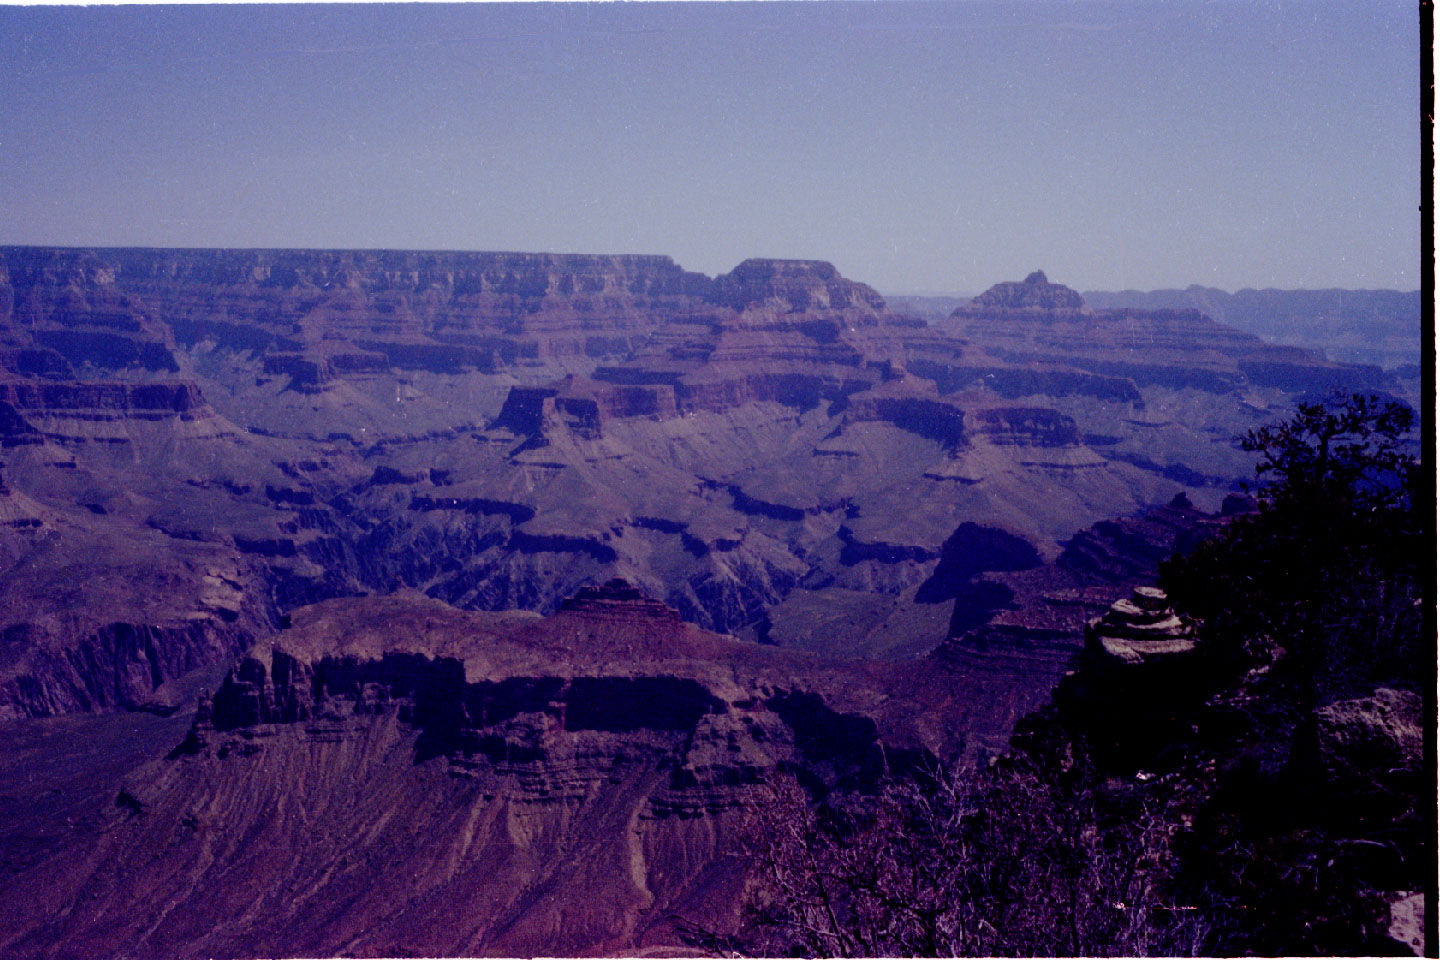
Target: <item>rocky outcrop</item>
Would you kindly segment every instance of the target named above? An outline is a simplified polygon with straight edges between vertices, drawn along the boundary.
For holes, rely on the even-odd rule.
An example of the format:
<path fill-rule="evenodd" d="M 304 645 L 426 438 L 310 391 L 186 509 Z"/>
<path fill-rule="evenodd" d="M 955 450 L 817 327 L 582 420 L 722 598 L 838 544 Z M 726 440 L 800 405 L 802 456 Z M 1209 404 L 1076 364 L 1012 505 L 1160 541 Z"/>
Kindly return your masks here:
<path fill-rule="evenodd" d="M 562 428 L 579 438 L 596 439 L 602 436 L 604 421 L 619 418 L 673 419 L 678 415 L 675 388 L 670 385 L 637 385 L 598 383 L 571 375 L 552 387 L 511 387 L 499 414 L 489 426 L 490 430 L 505 429 L 519 436 L 543 436 L 548 428 Z"/>
<path fill-rule="evenodd" d="M 517 723 L 540 724 L 536 736 L 591 731 L 622 733 L 644 730 L 695 733 L 707 717 L 737 711 L 773 711 L 807 726 L 853 727 L 853 733 L 831 738 L 802 730 L 795 734 L 800 751 L 867 752 L 887 736 L 901 753 L 916 749 L 913 708 L 898 703 L 862 721 L 843 712 L 904 677 L 904 670 L 858 670 L 718 636 L 683 623 L 677 612 L 620 577 L 582 589 L 548 619 L 526 614 L 464 614 L 414 596 L 331 602 L 297 612 L 292 629 L 252 651 L 229 670 L 218 690 L 203 700 L 184 752 L 197 752 L 218 734 L 272 725 L 299 724 L 324 717 L 393 714 L 421 731 L 421 741 L 477 744 L 491 731 Z M 413 633 L 402 637 L 393 631 L 404 623 L 415 624 Z M 944 696 L 921 711 L 954 706 Z M 773 732 L 773 719 L 755 722 Z"/>
<path fill-rule="evenodd" d="M 289 376 L 290 388 L 306 392 L 316 392 L 320 390 L 333 379 L 333 372 L 324 360 L 307 357 L 303 354 L 274 352 L 265 354 L 263 361 L 264 373 Z"/>
<path fill-rule="evenodd" d="M 936 602 L 956 596 L 978 574 L 994 571 L 1023 571 L 1041 565 L 1041 557 L 1029 542 L 1004 530 L 966 522 L 959 525 L 942 545 L 939 561 L 932 575 L 921 587 L 917 594 L 917 601 L 927 603 Z"/>
<path fill-rule="evenodd" d="M 182 528 L 172 537 L 157 523 L 136 522 L 133 498 L 111 493 L 73 460 L 50 462 L 61 450 L 50 440 L 42 444 L 13 448 L 14 459 L 7 459 L 0 502 L 0 662 L 0 716 L 10 718 L 143 708 L 156 703 L 177 706 L 166 691 L 188 674 L 222 666 L 274 626 L 275 614 L 259 567 L 217 536 Z M 126 468 L 137 453 L 109 443 L 83 462 L 113 458 Z M 175 406 L 177 393 L 163 393 L 151 406 Z M 170 436 L 174 448 L 184 450 L 186 441 Z M 213 450 L 210 441 L 196 441 L 196 448 Z M 197 488 L 181 486 L 178 499 Z"/>
<path fill-rule="evenodd" d="M 194 382 L 58 382 L 51 380 L 0 380 L 0 401 L 19 411 L 95 410 L 121 413 L 179 415 L 189 414 L 207 406 Z"/>
<path fill-rule="evenodd" d="M 1160 562 L 1177 549 L 1189 546 L 1214 529 L 1218 520 L 1197 511 L 1187 497 L 1178 495 L 1167 506 L 1148 512 L 1142 516 L 1103 521 L 1077 533 L 1066 542 L 1055 564 L 1089 582 L 1119 583 L 1132 582 L 1152 577 Z"/>
<path fill-rule="evenodd" d="M 234 436 L 236 431 L 209 407 L 196 384 L 188 381 L 118 382 L 108 381 L 82 382 L 47 379 L 0 380 L 0 443 L 13 446 L 50 440 L 62 443 L 133 443 L 132 424 L 169 423 L 174 426 L 176 435 L 191 439 L 217 439 Z"/>
<path fill-rule="evenodd" d="M 975 433 L 983 435 L 992 443 L 1004 445 L 1054 447 L 1072 446 L 1078 444 L 1080 439 L 1075 421 L 1070 417 L 1054 409 L 1016 406 L 994 406 L 973 410 L 970 415 Z"/>
<path fill-rule="evenodd" d="M 1170 505 L 1136 517 L 1102 522 L 1076 534 L 1055 562 L 1041 563 L 1000 531 L 961 528 L 952 560 L 937 568 L 937 582 L 925 585 L 937 595 L 955 597 L 948 639 L 930 655 L 956 672 L 984 679 L 989 685 L 1013 691 L 1009 724 L 1046 703 L 1055 687 L 1076 665 L 1076 658 L 1100 645 L 1100 632 L 1110 637 L 1116 650 L 1145 642 L 1131 637 L 1147 622 L 1174 627 L 1167 612 L 1148 609 L 1162 603 L 1153 587 L 1159 563 L 1182 544 L 1192 543 L 1219 521 L 1185 504 Z M 1167 695 L 1165 682 L 1128 679 L 1147 672 L 1120 669 L 1103 650 L 1084 674 L 1088 678 L 1113 675 L 1125 681 L 1123 687 L 1086 681 L 1084 697 L 1094 692 L 1097 715 L 1118 717 L 1118 723 L 1130 723 L 1130 715 L 1107 697 L 1134 698 L 1137 711 L 1153 690 L 1163 700 Z M 966 561 L 978 547 L 994 554 L 984 569 L 976 569 Z M 1194 642 L 1188 624 L 1180 624 L 1186 643 Z M 1177 674 L 1200 674 L 1187 666 L 1176 666 Z M 1128 600 L 1115 600 L 1120 588 L 1131 594 Z M 1186 665 L 1192 658 L 1169 658 Z M 1082 685 L 1070 679 L 1071 690 Z"/>
<path fill-rule="evenodd" d="M 642 591 L 623 578 L 613 578 L 602 585 L 584 587 L 573 597 L 566 600 L 561 606 L 560 611 L 594 617 L 668 621 L 677 624 L 681 621 L 678 613 L 661 602 L 645 596 Z"/>
<path fill-rule="evenodd" d="M 1140 586 L 1134 589 L 1130 598 L 1115 601 L 1104 616 L 1091 621 L 1086 629 L 1086 653 L 1107 667 L 1136 668 L 1153 673 L 1156 664 L 1175 663 L 1196 650 L 1195 625 L 1184 621 L 1169 605 L 1167 595 L 1160 588 Z"/>
<path fill-rule="evenodd" d="M 56 943 L 142 956 L 373 952 L 386 955 L 574 954 L 671 952 L 684 947 L 684 923 L 733 917 L 744 877 L 737 853 L 745 807 L 763 799 L 756 786 L 779 769 L 791 772 L 816 795 L 862 795 L 886 776 L 949 755 L 964 698 L 942 680 L 821 661 L 705 633 L 653 612 L 653 603 L 628 586 L 611 583 L 587 592 L 555 617 L 464 613 L 410 596 L 325 604 L 296 612 L 293 627 L 237 662 L 170 754 L 118 775 L 101 804 L 84 807 L 60 837 L 32 855 L 28 836 L 9 833 L 0 896 L 16 906 L 0 933 L 6 956 L 37 956 Z"/>
<path fill-rule="evenodd" d="M 1064 285 L 1051 283 L 1043 271 L 1038 270 L 1031 273 L 1022 282 L 1002 282 L 992 286 L 960 309 L 970 311 L 1001 310 L 1080 311 L 1086 306 L 1080 294 Z"/>
<path fill-rule="evenodd" d="M 143 305 L 118 285 L 114 261 L 86 251 L 11 247 L 3 253 L 4 283 L 0 283 L 10 307 L 0 322 L 26 328 L 31 351 L 11 355 L 16 372 L 32 372 L 38 359 L 49 372 L 59 373 L 82 367 L 108 371 L 132 369 L 158 373 L 176 373 L 179 368 L 172 352 L 174 342 L 167 327 L 150 315 Z M 59 360 L 43 360 L 44 354 Z"/>
<path fill-rule="evenodd" d="M 922 545 L 880 541 L 860 540 L 848 526 L 841 526 L 838 535 L 844 546 L 841 552 L 841 562 L 850 565 L 858 564 L 868 561 L 877 561 L 884 564 L 923 563 L 936 559 L 936 552 Z"/>
<path fill-rule="evenodd" d="M 255 250 L 251 251 L 115 250 L 101 252 L 13 247 L 5 253 L 16 296 L 16 318 L 39 324 L 36 341 L 74 363 L 176 370 L 169 348 L 213 345 L 228 350 L 264 353 L 267 373 L 290 376 L 294 388 L 307 393 L 323 388 L 330 374 L 342 377 L 382 373 L 389 367 L 451 374 L 627 350 L 657 324 L 668 308 L 703 303 L 713 283 L 702 275 L 684 272 L 667 257 L 550 255 L 546 254 Z"/>
<path fill-rule="evenodd" d="M 1422 699 L 1414 692 L 1380 688 L 1368 697 L 1331 703 L 1316 710 L 1314 720 L 1314 756 L 1320 775 L 1333 784 L 1371 789 L 1377 784 L 1404 775 L 1415 776 L 1420 770 L 1423 757 Z"/>
<path fill-rule="evenodd" d="M 1310 347 L 1322 343 L 1328 357 L 1353 363 L 1372 364 L 1387 368 L 1417 362 L 1423 313 L 1422 291 L 1374 290 L 1308 290 L 1244 289 L 1231 293 L 1218 289 L 1193 285 L 1185 289 L 1143 291 L 1087 292 L 1084 296 L 1098 309 L 1197 309 L 1216 320 L 1274 342 Z"/>
<path fill-rule="evenodd" d="M 1134 380 L 1124 376 L 1111 376 L 1053 362 L 1038 364 L 1008 364 L 997 359 L 985 364 L 974 360 L 959 362 L 921 356 L 910 359 L 906 367 L 916 375 L 934 381 L 940 393 L 950 393 L 966 388 L 982 387 L 1009 399 L 1043 395 L 1056 397 L 1089 396 L 1102 400 L 1129 403 L 1141 402 L 1142 396 Z"/>
<path fill-rule="evenodd" d="M 789 313 L 855 309 L 876 312 L 884 309 L 884 300 L 871 287 L 843 278 L 833 265 L 823 261 L 750 259 L 743 262 L 732 271 L 716 278 L 710 298 L 716 303 L 740 311 L 758 307 L 774 309 Z"/>
<path fill-rule="evenodd" d="M 1333 363 L 1310 351 L 1267 344 L 1256 336 L 1227 327 L 1195 309 L 1142 309 L 1127 307 L 1091 311 L 1076 292 L 1050 282 L 1038 271 L 1020 283 L 1002 283 L 958 308 L 943 325 L 989 353 L 1015 365 L 1062 365 L 1099 375 L 1172 390 L 1193 389 L 1223 394 L 1251 386 L 1296 391 L 1386 386 L 1386 378 L 1376 369 Z"/>
<path fill-rule="evenodd" d="M 1056 688 L 1052 703 L 1021 721 L 1011 747 L 1062 769 L 1081 769 L 1071 758 L 1084 756 L 1097 798 L 1110 810 L 1162 810 L 1168 843 L 1152 863 L 1169 857 L 1176 890 L 1205 904 L 1197 909 L 1217 954 L 1394 955 L 1425 951 L 1424 920 L 1413 894 L 1433 873 L 1429 850 L 1432 831 L 1425 811 L 1433 785 L 1422 782 L 1421 696 L 1411 691 L 1382 688 L 1362 697 L 1313 707 L 1314 688 L 1298 677 L 1294 662 L 1276 646 L 1250 645 L 1257 658 L 1241 667 L 1207 651 L 1209 643 L 1235 642 L 1221 630 L 1197 635 L 1192 623 L 1174 614 L 1160 590 L 1140 587 L 1088 623 L 1086 650 Z"/>
<path fill-rule="evenodd" d="M 888 422 L 917 435 L 938 441 L 948 449 L 956 449 L 968 443 L 966 410 L 957 403 L 920 396 L 896 396 L 873 391 L 848 403 L 844 412 L 846 422 L 875 421 Z"/>
<path fill-rule="evenodd" d="M 1077 308 L 1071 292 L 1038 277 L 996 292 L 943 330 L 891 312 L 873 290 L 819 261 L 751 260 L 713 281 L 660 257 L 369 251 L 86 250 L 5 249 L 0 340 L 0 432 L 12 494 L 0 514 L 0 572 L 24 578 L 49 555 L 86 553 L 67 523 L 132 566 L 108 572 L 118 591 L 144 597 L 152 579 L 176 576 L 172 545 L 209 544 L 247 562 L 244 588 L 287 609 L 326 598 L 410 588 L 466 608 L 554 611 L 583 585 L 621 575 L 656 590 L 689 621 L 742 636 L 791 642 L 772 610 L 796 595 L 798 611 L 829 597 L 859 609 L 866 595 L 896 615 L 843 617 L 824 638 L 834 649 L 923 651 L 944 639 L 948 610 L 907 619 L 900 605 L 941 569 L 946 538 L 965 521 L 1023 540 L 1047 559 L 1075 531 L 1117 513 L 1138 514 L 1184 489 L 1201 498 L 1254 471 L 1248 455 L 1227 442 L 1286 401 L 1282 390 L 1249 383 L 1239 361 L 1308 364 L 1305 355 L 1256 352 L 1254 340 L 1188 314 L 1092 313 Z M 165 345 L 184 374 L 94 365 L 35 339 L 43 330 L 88 332 Z M 945 586 L 953 631 L 995 627 L 1027 596 L 993 577 Z M 1079 583 L 1150 548 L 1124 544 L 1125 524 L 1091 542 L 1082 536 L 1064 551 Z M 1201 400 L 1144 378 L 1151 366 L 1220 391 Z M 75 628 L 77 642 L 109 623 L 169 624 L 170 609 L 156 616 L 104 615 Z M 113 546 L 139 536 L 152 546 L 144 562 Z"/>
<path fill-rule="evenodd" d="M 180 624 L 158 625 L 117 622 L 98 628 L 58 649 L 47 627 L 28 622 L 13 623 L 0 632 L 0 642 L 12 649 L 26 649 L 23 673 L 10 668 L 0 672 L 0 720 L 126 709 L 175 709 L 181 705 L 163 690 L 167 684 L 193 671 L 226 663 L 253 642 L 258 631 L 252 618 L 241 624 L 241 611 L 225 608 Z"/>

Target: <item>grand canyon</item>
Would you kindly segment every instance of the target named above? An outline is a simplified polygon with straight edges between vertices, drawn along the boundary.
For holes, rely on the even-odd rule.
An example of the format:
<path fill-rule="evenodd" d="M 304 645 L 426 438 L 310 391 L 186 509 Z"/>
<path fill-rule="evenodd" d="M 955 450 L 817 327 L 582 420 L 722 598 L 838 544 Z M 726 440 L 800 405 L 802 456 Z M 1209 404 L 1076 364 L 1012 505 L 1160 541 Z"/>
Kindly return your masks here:
<path fill-rule="evenodd" d="M 480 957 L 1437 956 L 1437 852 L 1433 203 L 1433 3 L 1407 3 L 966 2 L 117 4 L 0 6 L 0 960 Z"/>
<path fill-rule="evenodd" d="M 1403 306 L 1380 365 L 1329 360 L 1316 339 L 1278 343 L 1156 294 L 1157 305 L 1077 292 L 1038 270 L 967 299 L 887 297 L 819 260 L 748 259 L 718 277 L 688 271 L 666 256 L 327 250 L 85 248 L 0 248 L 0 811 L 0 951 L 9 956 L 448 956 L 694 952 L 735 923 L 754 866 L 744 856 L 757 798 L 779 774 L 797 781 L 813 801 L 848 810 L 909 773 L 1003 755 L 1028 716 L 1114 712 L 1154 680 L 1116 679 L 1081 652 L 1140 662 L 1125 640 L 1162 627 L 1173 649 L 1194 646 L 1175 618 L 1141 616 L 1164 561 L 1254 513 L 1255 454 L 1239 438 L 1326 396 L 1361 394 L 1418 408 L 1422 370 Z M 1414 883 L 1385 880 L 1389 917 L 1415 910 Z M 1412 718 L 1419 699 L 1386 689 L 1388 711 Z"/>

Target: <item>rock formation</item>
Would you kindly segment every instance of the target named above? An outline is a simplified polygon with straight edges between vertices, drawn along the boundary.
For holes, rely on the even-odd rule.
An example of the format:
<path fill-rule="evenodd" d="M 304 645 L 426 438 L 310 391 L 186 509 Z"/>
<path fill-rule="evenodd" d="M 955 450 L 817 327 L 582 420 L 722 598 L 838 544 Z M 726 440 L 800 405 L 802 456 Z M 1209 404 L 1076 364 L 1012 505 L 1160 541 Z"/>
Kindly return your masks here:
<path fill-rule="evenodd" d="M 1161 740 L 1191 729 L 1178 718 L 1205 652 L 1149 584 L 1162 557 L 1248 505 L 1229 493 L 1254 466 L 1231 440 L 1310 390 L 1385 376 L 1262 342 L 1190 311 L 1097 310 L 1041 273 L 996 287 L 933 326 L 892 310 L 875 291 L 819 261 L 749 260 L 712 279 L 662 257 L 376 251 L 1 249 L 0 269 L 0 719 L 6 722 L 0 826 L 0 954 L 445 955 L 682 951 L 681 925 L 729 916 L 743 881 L 736 830 L 759 781 L 790 772 L 816 797 L 862 798 L 885 775 L 1005 744 L 1017 719 L 1043 702 L 1077 653 L 1086 654 L 1060 695 L 1105 705 L 1097 714 Z M 1335 774 L 1413 755 L 1409 704 L 1382 693 L 1317 714 L 1308 761 Z"/>
<path fill-rule="evenodd" d="M 1203 649 L 1197 645 L 1195 625 L 1174 613 L 1163 590 L 1156 587 L 1136 586 L 1129 597 L 1113 601 L 1103 615 L 1087 622 L 1082 655 L 1056 691 L 1056 698 L 1073 722 L 1091 731 L 1104 752 L 1110 749 L 1147 756 L 1162 748 L 1167 739 L 1178 738 L 1186 722 L 1185 714 L 1213 692 L 1209 685 L 1216 666 L 1203 659 Z"/>
<path fill-rule="evenodd" d="M 1371 696 L 1327 704 L 1316 711 L 1314 721 L 1314 759 L 1323 778 L 1335 787 L 1372 789 L 1377 783 L 1386 784 L 1398 775 L 1412 777 L 1420 773 L 1423 757 L 1422 701 L 1418 694 L 1380 687 Z"/>
<path fill-rule="evenodd" d="M 1421 291 L 1373 290 L 1307 290 L 1243 289 L 1233 293 L 1197 285 L 1181 290 L 1086 292 L 1085 299 L 1100 309 L 1195 309 L 1220 322 L 1261 337 L 1270 342 L 1300 346 L 1324 345 L 1325 355 L 1347 362 L 1393 368 L 1419 364 L 1424 305 Z"/>
<path fill-rule="evenodd" d="M 307 602 L 410 588 L 464 609 L 553 611 L 583 586 L 622 575 L 702 627 L 781 645 L 823 643 L 828 653 L 896 656 L 923 653 L 945 640 L 951 605 L 915 603 L 958 527 L 967 522 L 1023 539 L 1048 563 L 1076 531 L 1114 516 L 1137 515 L 1184 492 L 1209 510 L 1253 465 L 1229 440 L 1337 371 L 1359 372 L 1261 342 L 1194 315 L 1084 310 L 1074 292 L 1038 276 L 996 288 L 937 329 L 890 310 L 874 290 L 819 261 L 748 260 L 718 278 L 685 271 L 666 257 L 380 251 L 80 250 L 5 247 L 0 259 L 0 442 L 6 452 L 7 522 L 0 529 L 0 629 L 44 641 L 55 659 L 16 659 L 14 710 L 37 713 L 132 704 L 167 683 L 180 660 L 93 656 L 113 622 L 166 637 L 207 608 L 208 575 L 232 579 L 246 602 L 222 642 L 186 643 L 225 659 Z M 847 609 L 822 636 L 807 626 L 827 603 Z M 135 601 L 114 617 L 105 584 Z M 65 561 L 79 593 L 56 588 Z"/>
<path fill-rule="evenodd" d="M 1131 684 L 1137 675 L 1151 676 L 1148 670 L 1110 669 L 1111 655 L 1103 652 L 1100 633 L 1115 637 L 1115 647 L 1141 642 L 1128 637 L 1126 624 L 1109 625 L 1126 616 L 1137 622 L 1167 622 L 1168 616 L 1151 616 L 1141 604 L 1155 605 L 1153 584 L 1159 562 L 1178 548 L 1189 546 L 1215 529 L 1221 519 L 1196 510 L 1180 498 L 1141 516 L 1101 522 L 1072 536 L 1058 557 L 1048 563 L 1025 562 L 996 542 L 991 547 L 998 557 L 957 570 L 949 590 L 955 599 L 949 618 L 947 640 L 930 655 L 951 671 L 983 680 L 989 687 L 1011 691 L 1006 724 L 1010 725 L 1047 702 L 1055 685 L 1071 670 L 1078 655 L 1086 654 L 1087 676 L 1113 676 L 1122 687 L 1146 688 L 1145 680 Z M 964 537 L 968 553 L 976 553 L 977 537 Z M 1110 687 L 1099 698 L 1130 696 Z M 989 749 L 1004 749 L 1004 740 L 984 742 Z M 1132 599 L 1116 601 L 1116 594 L 1123 589 Z M 1108 705 L 1103 712 L 1120 716 L 1124 713 Z"/>
<path fill-rule="evenodd" d="M 1051 283 L 1043 271 L 1037 270 L 1028 275 L 1023 281 L 998 283 L 970 301 L 966 312 L 991 309 L 1006 310 L 1079 311 L 1085 309 L 1084 301 L 1080 294 L 1064 285 Z"/>
<path fill-rule="evenodd" d="M 1168 604 L 1166 594 L 1160 588 L 1140 586 L 1135 588 L 1130 598 L 1115 601 L 1103 617 L 1091 621 L 1087 626 L 1086 643 L 1088 652 L 1112 664 L 1123 667 L 1140 667 L 1193 653 L 1195 649 L 1194 627 L 1181 619 Z"/>
<path fill-rule="evenodd" d="M 1049 281 L 1038 271 L 1021 283 L 1000 283 L 956 310 L 944 326 L 998 357 L 1016 363 L 1060 363 L 1096 374 L 1124 377 L 1143 387 L 1223 393 L 1247 388 L 1322 391 L 1329 388 L 1383 388 L 1393 381 L 1377 369 L 1332 363 L 1303 348 L 1272 346 L 1256 336 L 1225 326 L 1196 310 L 1087 309 L 1079 293 Z"/>
<path fill-rule="evenodd" d="M 0 946 L 8 957 L 39 956 L 56 943 L 135 956 L 372 953 L 387 955 L 585 954 L 683 948 L 678 921 L 710 921 L 734 911 L 742 875 L 732 847 L 747 798 L 777 767 L 793 772 L 819 794 L 867 789 L 880 777 L 956 751 L 960 719 L 983 689 L 897 667 L 844 665 L 708 634 L 685 623 L 631 586 L 614 582 L 586 591 L 556 615 L 466 613 L 416 596 L 330 602 L 296 612 L 293 627 L 238 661 L 195 716 L 188 734 L 170 752 L 128 772 L 101 804 L 85 809 L 70 837 L 0 873 L 0 901 L 8 905 Z M 7 850 L 20 851 L 40 827 L 21 798 L 16 819 L 0 829 Z"/>

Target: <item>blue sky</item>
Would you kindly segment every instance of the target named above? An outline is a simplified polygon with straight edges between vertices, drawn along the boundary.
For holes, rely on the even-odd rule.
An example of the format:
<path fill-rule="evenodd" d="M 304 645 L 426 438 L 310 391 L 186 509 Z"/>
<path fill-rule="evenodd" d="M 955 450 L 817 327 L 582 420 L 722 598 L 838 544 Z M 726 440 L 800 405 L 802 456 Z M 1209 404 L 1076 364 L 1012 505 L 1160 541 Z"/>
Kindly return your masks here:
<path fill-rule="evenodd" d="M 750 256 L 819 257 L 887 292 L 975 291 L 1038 268 L 1079 289 L 1188 285 L 1417 288 L 1420 256 L 1419 33 L 1414 3 L 1122 2 L 912 2 L 46 7 L 0 9 L 0 244 L 375 247 L 662 253 L 713 275 Z"/>

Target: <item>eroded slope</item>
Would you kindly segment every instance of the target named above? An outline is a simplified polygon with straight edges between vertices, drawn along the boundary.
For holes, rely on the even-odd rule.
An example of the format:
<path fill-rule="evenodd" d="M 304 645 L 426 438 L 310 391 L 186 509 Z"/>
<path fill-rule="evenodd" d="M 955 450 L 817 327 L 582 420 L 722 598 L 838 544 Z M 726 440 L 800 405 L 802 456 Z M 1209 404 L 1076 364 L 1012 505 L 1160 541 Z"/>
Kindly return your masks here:
<path fill-rule="evenodd" d="M 107 801 L 78 810 L 70 835 L 44 842 L 43 820 L 27 816 L 23 789 L 4 846 L 32 852 L 0 878 L 0 947 L 8 956 L 45 956 L 56 950 L 133 956 L 594 954 L 682 945 L 677 918 L 710 923 L 734 910 L 739 873 L 734 847 L 737 825 L 756 784 L 779 768 L 793 772 L 817 792 L 868 790 L 883 774 L 956 751 L 974 690 L 941 675 L 920 682 L 883 663 L 842 665 L 721 637 L 683 623 L 673 611 L 619 582 L 583 593 L 555 615 L 465 613 L 417 596 L 330 602 L 297 612 L 294 627 L 237 663 L 173 751 L 127 772 Z"/>
<path fill-rule="evenodd" d="M 580 587 L 622 574 L 709 630 L 815 649 L 814 637 L 774 610 L 834 603 L 856 614 L 831 618 L 824 646 L 829 655 L 912 656 L 944 640 L 954 600 L 920 598 L 959 529 L 982 528 L 972 568 L 992 571 L 986 545 L 1017 537 L 1048 562 L 1076 530 L 1109 517 L 1139 513 L 1183 491 L 1208 510 L 1252 467 L 1232 438 L 1288 405 L 1297 392 L 1364 381 L 1374 373 L 1266 344 L 1194 314 L 1089 311 L 1076 293 L 1039 277 L 997 287 L 939 329 L 888 310 L 873 290 L 816 261 L 750 260 L 717 279 L 684 271 L 666 257 L 327 251 L 6 250 L 0 288 L 0 435 L 5 485 L 0 497 L 0 626 L 9 640 L 0 678 L 0 712 L 27 715 L 140 704 L 194 665 L 219 666 L 307 602 L 412 588 L 462 609 L 553 611 Z"/>

